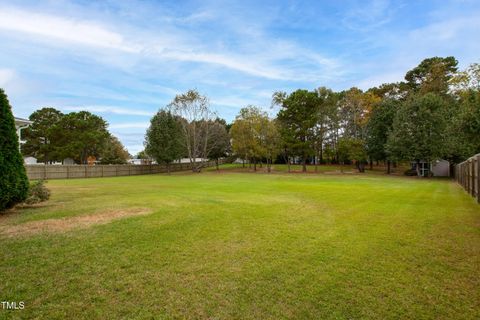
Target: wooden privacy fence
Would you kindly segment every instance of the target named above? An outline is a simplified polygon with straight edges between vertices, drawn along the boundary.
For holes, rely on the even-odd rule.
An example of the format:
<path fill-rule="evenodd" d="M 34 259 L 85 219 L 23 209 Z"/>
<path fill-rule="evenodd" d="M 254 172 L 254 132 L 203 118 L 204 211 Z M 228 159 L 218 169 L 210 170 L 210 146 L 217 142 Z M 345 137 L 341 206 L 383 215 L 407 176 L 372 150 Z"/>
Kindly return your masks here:
<path fill-rule="evenodd" d="M 163 173 L 167 173 L 167 167 L 164 165 L 155 164 L 151 165 L 132 165 L 127 165 L 51 165 L 25 165 L 28 178 L 32 180 L 46 179 L 59 179 L 82 178 L 109 177 L 121 176 L 138 175 Z M 175 163 L 170 165 L 170 170 L 171 172 L 192 170 L 192 165 L 189 163 Z M 207 167 L 215 166 L 215 161 L 210 161 L 203 164 Z M 223 164 L 223 161 L 219 159 L 219 164 Z"/>
<path fill-rule="evenodd" d="M 455 168 L 455 179 L 472 197 L 476 198 L 478 203 L 480 203 L 480 153 L 474 156 L 459 164 Z"/>

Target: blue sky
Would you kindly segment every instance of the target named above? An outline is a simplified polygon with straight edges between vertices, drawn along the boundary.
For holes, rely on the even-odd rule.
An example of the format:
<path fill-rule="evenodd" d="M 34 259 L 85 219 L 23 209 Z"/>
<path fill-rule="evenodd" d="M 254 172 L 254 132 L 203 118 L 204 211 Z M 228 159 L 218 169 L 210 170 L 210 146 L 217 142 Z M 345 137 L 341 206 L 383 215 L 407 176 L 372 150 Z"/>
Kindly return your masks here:
<path fill-rule="evenodd" d="M 274 114 L 276 110 L 269 109 L 272 92 L 279 90 L 291 91 L 298 88 L 312 89 L 323 85 L 339 91 L 355 86 L 365 89 L 382 83 L 401 80 L 406 72 L 426 57 L 454 55 L 462 68 L 473 62 L 480 62 L 480 1 L 472 0 L 414 1 L 248 1 L 75 1 L 61 0 L 57 1 L 0 1 L 0 86 L 6 90 L 16 115 L 26 117 L 35 110 L 48 105 L 64 111 L 89 110 L 105 118 L 110 125 L 110 131 L 120 138 L 132 154 L 142 149 L 144 132 L 153 113 L 170 102 L 176 94 L 194 88 L 207 95 L 220 116 L 231 122 L 241 107 L 251 104 L 262 107 Z"/>

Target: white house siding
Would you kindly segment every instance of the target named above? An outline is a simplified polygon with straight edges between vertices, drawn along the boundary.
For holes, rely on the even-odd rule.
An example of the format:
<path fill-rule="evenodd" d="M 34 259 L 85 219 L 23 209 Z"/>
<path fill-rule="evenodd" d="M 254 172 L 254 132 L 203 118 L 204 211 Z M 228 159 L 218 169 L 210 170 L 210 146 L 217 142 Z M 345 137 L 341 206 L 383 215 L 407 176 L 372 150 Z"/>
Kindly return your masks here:
<path fill-rule="evenodd" d="M 15 125 L 19 141 L 19 145 L 23 144 L 22 143 L 21 138 L 21 130 L 27 127 L 33 122 L 25 119 L 14 117 L 15 121 Z"/>
<path fill-rule="evenodd" d="M 450 176 L 450 165 L 449 161 L 445 160 L 437 160 L 432 163 L 432 168 L 431 170 L 434 176 L 441 177 L 446 177 Z"/>

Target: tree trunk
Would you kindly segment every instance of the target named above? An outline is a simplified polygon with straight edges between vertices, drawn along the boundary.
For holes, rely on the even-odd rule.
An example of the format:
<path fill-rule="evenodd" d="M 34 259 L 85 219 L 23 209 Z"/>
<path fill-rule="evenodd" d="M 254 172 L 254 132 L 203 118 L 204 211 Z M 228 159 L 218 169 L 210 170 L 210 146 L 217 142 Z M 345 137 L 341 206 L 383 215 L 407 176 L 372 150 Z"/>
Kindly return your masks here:
<path fill-rule="evenodd" d="M 387 160 L 387 174 L 391 174 L 391 161 L 389 160 Z"/>
<path fill-rule="evenodd" d="M 257 171 L 257 165 L 256 158 L 253 158 L 254 164 L 254 171 Z"/>
<path fill-rule="evenodd" d="M 373 170 L 373 161 L 370 157 L 370 170 Z"/>
<path fill-rule="evenodd" d="M 271 171 L 271 162 L 272 162 L 268 157 L 267 160 L 267 172 L 270 173 Z"/>
<path fill-rule="evenodd" d="M 219 162 L 218 158 L 215 159 L 216 167 L 217 172 L 219 169 Z"/>
<path fill-rule="evenodd" d="M 416 167 L 417 177 L 421 177 L 420 166 L 420 162 L 418 159 L 416 162 Z"/>
<path fill-rule="evenodd" d="M 319 158 L 320 166 L 323 162 L 323 141 L 320 147 L 320 160 Z"/>
<path fill-rule="evenodd" d="M 288 171 L 290 174 L 291 170 L 290 157 L 287 157 L 287 163 Z"/>
<path fill-rule="evenodd" d="M 302 161 L 302 172 L 307 172 L 306 163 L 306 156 L 307 155 L 303 154 Z"/>
<path fill-rule="evenodd" d="M 245 168 L 245 159 L 242 159 L 242 167 Z"/>
<path fill-rule="evenodd" d="M 167 170 L 168 175 L 170 175 L 171 172 L 170 163 L 168 163 L 166 164 Z"/>
<path fill-rule="evenodd" d="M 365 163 L 364 161 L 360 161 L 358 166 L 359 170 L 360 173 L 364 173 L 365 171 Z"/>

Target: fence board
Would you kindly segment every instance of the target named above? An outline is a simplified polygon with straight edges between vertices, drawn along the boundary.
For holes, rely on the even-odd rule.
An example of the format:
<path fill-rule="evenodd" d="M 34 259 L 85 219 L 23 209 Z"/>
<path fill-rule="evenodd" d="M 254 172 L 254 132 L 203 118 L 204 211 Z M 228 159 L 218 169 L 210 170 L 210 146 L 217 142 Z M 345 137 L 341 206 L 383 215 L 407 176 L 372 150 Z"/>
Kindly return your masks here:
<path fill-rule="evenodd" d="M 474 156 L 461 163 L 456 165 L 455 170 L 455 178 L 458 184 L 460 184 L 472 197 L 476 198 L 477 201 L 480 205 L 480 153 Z"/>
<path fill-rule="evenodd" d="M 87 165 L 25 165 L 27 175 L 30 180 L 52 179 L 90 178 L 122 176 L 151 174 L 162 173 L 167 173 L 166 165 L 132 165 L 95 165 L 91 166 Z M 191 170 L 192 166 L 188 163 L 175 163 L 170 165 L 171 172 Z M 215 166 L 215 161 L 209 161 L 205 163 L 205 167 L 210 167 Z M 224 164 L 224 160 L 220 160 L 220 164 Z"/>

